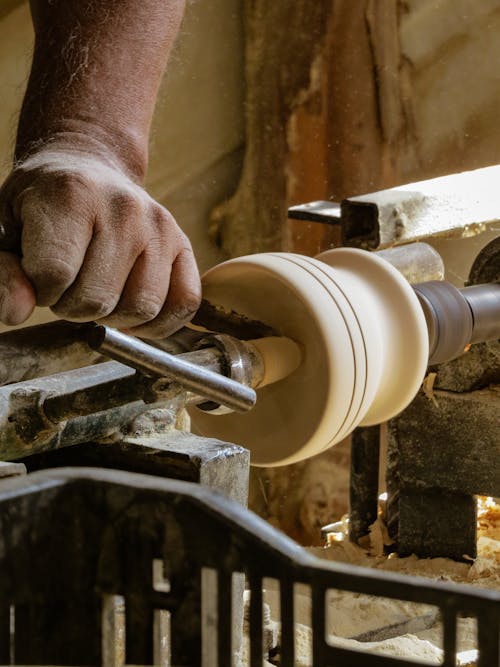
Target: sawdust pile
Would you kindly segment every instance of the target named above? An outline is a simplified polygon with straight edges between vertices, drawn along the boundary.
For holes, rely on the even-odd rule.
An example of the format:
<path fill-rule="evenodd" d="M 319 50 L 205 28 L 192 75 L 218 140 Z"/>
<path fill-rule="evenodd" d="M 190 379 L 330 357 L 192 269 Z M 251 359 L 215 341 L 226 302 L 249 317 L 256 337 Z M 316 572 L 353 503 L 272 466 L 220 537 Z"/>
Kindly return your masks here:
<path fill-rule="evenodd" d="M 391 543 L 383 520 L 379 517 L 371 527 L 369 543 L 366 548 L 362 548 L 346 540 L 331 543 L 327 548 L 314 548 L 309 551 L 322 558 L 334 561 L 349 563 L 356 565 L 446 581 L 471 584 L 482 587 L 500 589 L 500 505 L 491 498 L 479 499 L 478 520 L 477 558 L 469 563 L 459 563 L 446 558 L 420 559 L 414 555 L 399 559 L 395 553 L 388 557 L 384 556 L 384 546 Z"/>
<path fill-rule="evenodd" d="M 407 602 L 350 593 L 343 591 L 330 591 L 326 623 L 329 642 L 336 646 L 423 662 L 432 665 L 442 664 L 442 628 L 436 608 Z M 380 517 L 372 527 L 369 544 L 364 549 L 346 540 L 333 542 L 328 547 L 307 549 L 313 554 L 328 560 L 415 576 L 421 576 L 441 581 L 454 582 L 500 590 L 500 505 L 490 499 L 481 499 L 478 514 L 478 558 L 472 562 L 456 562 L 446 558 L 420 559 L 415 556 L 400 558 L 393 554 L 389 557 L 383 555 L 383 547 L 389 538 Z M 310 667 L 312 659 L 311 598 L 307 587 L 297 586 L 295 598 L 295 628 L 296 664 L 300 667 Z M 476 618 L 459 618 L 457 628 L 458 633 L 457 662 L 458 667 L 475 667 L 477 658 L 477 635 Z M 279 621 L 279 590 L 271 584 L 266 589 L 264 599 L 268 609 L 268 630 L 270 658 L 264 665 L 279 665 L 280 626 Z M 241 665 L 247 664 L 248 643 L 245 638 Z"/>

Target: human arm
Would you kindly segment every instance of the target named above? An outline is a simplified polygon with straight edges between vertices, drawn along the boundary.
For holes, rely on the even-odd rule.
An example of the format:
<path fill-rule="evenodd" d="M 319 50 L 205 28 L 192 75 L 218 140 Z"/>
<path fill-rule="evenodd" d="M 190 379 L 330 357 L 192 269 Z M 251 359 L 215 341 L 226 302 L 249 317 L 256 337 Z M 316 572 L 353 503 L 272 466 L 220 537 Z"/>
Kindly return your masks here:
<path fill-rule="evenodd" d="M 35 37 L 33 64 L 19 123 L 14 169 L 0 192 L 0 220 L 7 230 L 21 241 L 22 261 L 16 254 L 0 253 L 0 318 L 9 325 L 23 321 L 36 304 L 51 307 L 60 317 L 80 321 L 96 319 L 150 337 L 168 335 L 193 315 L 199 303 L 199 278 L 189 242 L 168 211 L 152 200 L 142 187 L 147 166 L 149 130 L 159 85 L 183 13 L 184 1 L 178 0 L 31 0 Z"/>

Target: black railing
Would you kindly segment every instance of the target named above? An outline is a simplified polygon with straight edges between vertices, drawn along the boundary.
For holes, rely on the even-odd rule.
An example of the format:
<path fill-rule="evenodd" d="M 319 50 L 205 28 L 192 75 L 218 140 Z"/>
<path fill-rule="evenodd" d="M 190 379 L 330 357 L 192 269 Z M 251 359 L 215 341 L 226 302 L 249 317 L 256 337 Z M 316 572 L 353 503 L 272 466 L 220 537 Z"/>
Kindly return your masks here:
<path fill-rule="evenodd" d="M 117 641 L 110 629 L 116 615 L 103 612 L 103 602 L 119 595 L 124 599 L 125 651 L 127 664 L 158 665 L 158 650 L 165 664 L 194 666 L 202 663 L 223 666 L 233 665 L 232 608 L 241 604 L 241 597 L 233 600 L 233 573 L 245 573 L 251 593 L 249 616 L 251 667 L 262 667 L 262 593 L 264 577 L 279 581 L 282 630 L 281 665 L 294 665 L 294 585 L 310 585 L 312 600 L 312 665 L 316 666 L 410 667 L 424 663 L 361 652 L 329 644 L 326 637 L 326 592 L 331 589 L 404 600 L 439 607 L 444 629 L 444 667 L 455 666 L 458 615 L 478 618 L 478 667 L 498 667 L 499 663 L 500 592 L 365 569 L 317 559 L 244 508 L 199 485 L 122 472 L 86 468 L 45 471 L 3 482 L 0 492 L 0 664 L 100 665 L 107 662 L 106 641 Z M 152 638 L 168 626 L 168 651 Z M 160 580 L 153 578 L 153 562 L 164 562 Z"/>

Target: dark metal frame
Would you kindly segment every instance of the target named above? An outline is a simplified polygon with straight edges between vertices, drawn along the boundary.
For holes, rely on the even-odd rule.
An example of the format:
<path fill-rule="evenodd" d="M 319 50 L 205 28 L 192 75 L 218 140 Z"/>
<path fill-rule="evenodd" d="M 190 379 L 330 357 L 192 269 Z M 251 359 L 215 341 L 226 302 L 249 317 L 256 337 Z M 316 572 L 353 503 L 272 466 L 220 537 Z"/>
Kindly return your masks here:
<path fill-rule="evenodd" d="M 231 627 L 231 584 L 233 572 L 245 572 L 251 589 L 250 622 L 251 667 L 262 667 L 262 582 L 267 577 L 279 580 L 283 630 L 282 665 L 294 665 L 294 627 L 293 594 L 295 583 L 309 584 L 312 594 L 313 660 L 314 666 L 413 667 L 421 663 L 358 652 L 329 645 L 325 639 L 325 594 L 330 588 L 433 605 L 440 608 L 444 627 L 444 667 L 455 666 L 457 615 L 473 616 L 478 619 L 479 667 L 494 667 L 500 664 L 499 646 L 500 592 L 363 569 L 315 558 L 246 509 L 199 485 L 122 472 L 93 469 L 58 469 L 3 481 L 0 493 L 0 660 L 4 665 L 10 662 L 9 624 L 11 605 L 15 608 L 15 652 L 17 664 L 101 665 L 102 655 L 102 597 L 117 594 L 125 597 L 127 663 L 153 665 L 153 638 L 155 609 L 171 612 L 172 665 L 201 665 L 202 637 L 218 647 L 214 664 L 224 667 L 232 666 Z M 216 571 L 218 594 L 215 614 L 206 615 L 202 634 L 202 567 Z M 155 589 L 152 582 L 152 561 L 162 559 L 169 586 Z"/>

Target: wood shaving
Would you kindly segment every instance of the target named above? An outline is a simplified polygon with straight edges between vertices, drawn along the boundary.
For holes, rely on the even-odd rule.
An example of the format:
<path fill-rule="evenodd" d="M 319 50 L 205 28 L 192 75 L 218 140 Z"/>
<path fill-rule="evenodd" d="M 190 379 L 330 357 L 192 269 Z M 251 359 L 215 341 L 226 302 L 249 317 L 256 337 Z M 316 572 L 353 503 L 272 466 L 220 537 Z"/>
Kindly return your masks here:
<path fill-rule="evenodd" d="M 424 379 L 422 385 L 422 390 L 425 396 L 430 400 L 431 400 L 435 407 L 438 407 L 438 403 L 435 397 L 434 392 L 434 386 L 437 375 L 438 374 L 434 372 L 430 372 Z"/>

